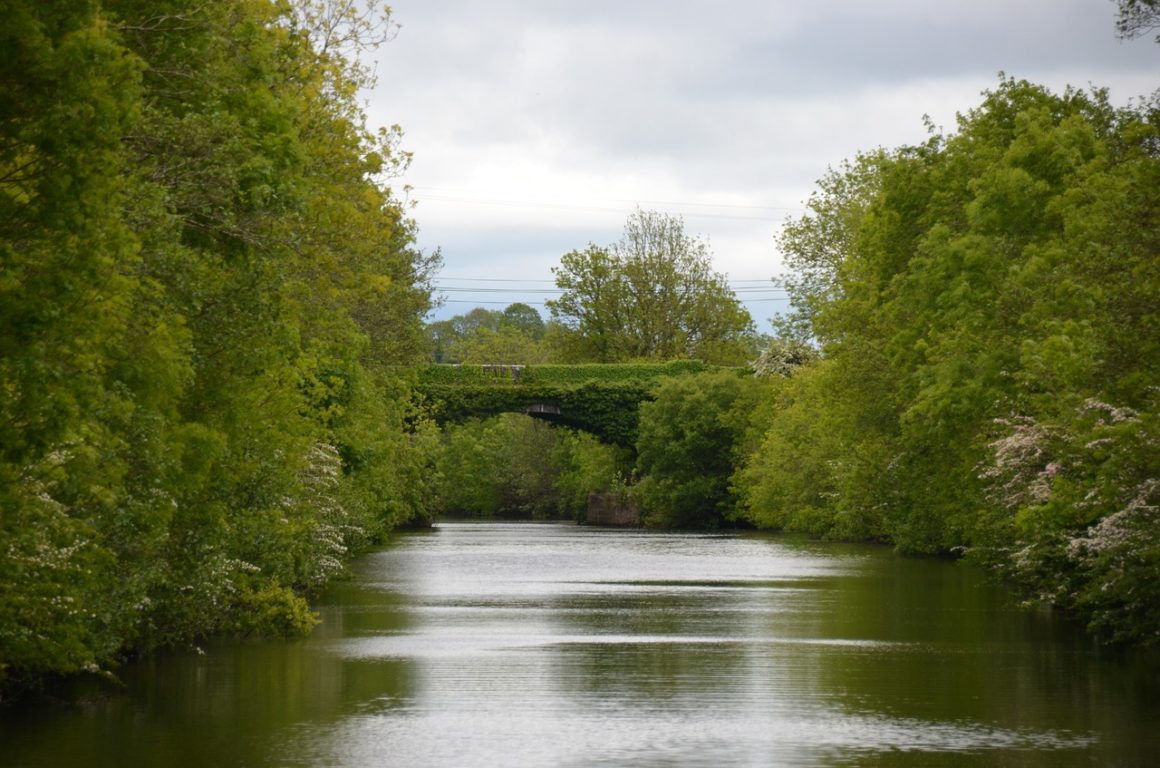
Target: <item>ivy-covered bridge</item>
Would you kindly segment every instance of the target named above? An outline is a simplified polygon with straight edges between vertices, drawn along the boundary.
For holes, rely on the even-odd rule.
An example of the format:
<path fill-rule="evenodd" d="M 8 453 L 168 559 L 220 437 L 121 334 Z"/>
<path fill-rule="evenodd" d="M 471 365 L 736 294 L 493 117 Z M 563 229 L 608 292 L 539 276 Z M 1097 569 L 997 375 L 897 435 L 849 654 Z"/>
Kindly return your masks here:
<path fill-rule="evenodd" d="M 631 446 L 635 443 L 641 402 L 653 399 L 653 393 L 661 378 L 693 374 L 714 368 L 699 361 L 675 361 L 655 364 L 510 365 L 432 365 L 419 369 L 416 390 L 431 405 L 436 422 L 446 423 L 510 412 L 516 412 L 589 432 L 608 443 Z"/>

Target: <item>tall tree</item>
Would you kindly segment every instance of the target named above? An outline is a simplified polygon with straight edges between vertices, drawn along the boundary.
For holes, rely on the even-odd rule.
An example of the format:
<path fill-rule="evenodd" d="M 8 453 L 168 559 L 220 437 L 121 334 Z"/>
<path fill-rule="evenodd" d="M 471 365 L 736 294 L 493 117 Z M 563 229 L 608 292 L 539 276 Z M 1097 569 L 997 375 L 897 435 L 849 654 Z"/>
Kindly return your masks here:
<path fill-rule="evenodd" d="M 1160 601 L 1156 597 L 1160 495 L 1154 433 L 1160 336 L 1155 307 L 1160 305 L 1160 203 L 1156 146 L 1160 117 L 1155 99 L 1117 110 L 1102 91 L 1055 94 L 1027 82 L 1004 79 L 979 107 L 960 117 L 957 135 L 934 135 L 922 145 L 866 155 L 824 183 L 807 216 L 786 228 L 781 244 L 791 264 L 805 266 L 788 287 L 826 358 L 785 381 L 765 445 L 741 475 L 757 521 L 830 535 L 885 536 L 903 549 L 930 552 L 970 551 L 1023 583 L 1037 596 L 1082 615 L 1107 635 L 1136 642 L 1160 642 Z"/>
<path fill-rule="evenodd" d="M 151 291 L 139 281 L 140 244 L 121 214 L 130 190 L 124 176 L 128 166 L 120 145 L 141 109 L 141 61 L 124 50 L 94 3 L 17 3 L 5 3 L 0 47 L 0 461 L 0 696 L 10 677 L 77 671 L 104 660 L 119 647 L 132 609 L 119 601 L 140 597 L 134 572 L 122 573 L 118 557 L 130 554 L 124 538 L 133 533 L 146 563 L 162 505 L 121 503 L 134 469 L 160 469 L 148 454 L 157 443 L 145 428 L 155 412 L 135 417 L 141 399 L 163 412 L 173 403 L 162 382 L 170 376 L 179 381 L 188 370 L 177 358 L 182 332 L 147 313 L 135 314 L 134 302 Z M 140 436 L 137 468 L 126 461 L 126 441 Z"/>
<path fill-rule="evenodd" d="M 708 244 L 685 233 L 682 218 L 639 209 L 627 219 L 622 239 L 607 248 L 591 245 L 585 250 L 566 253 L 553 271 L 562 296 L 547 303 L 553 318 L 570 331 L 565 337 L 568 357 L 606 362 L 639 359 L 701 358 L 711 362 L 742 363 L 752 352 L 754 328 L 751 318 L 728 286 L 726 276 L 713 270 Z"/>
<path fill-rule="evenodd" d="M 187 642 L 213 632 L 294 632 L 313 624 L 303 594 L 340 570 L 349 549 L 414 514 L 424 502 L 424 428 L 388 365 L 409 362 L 421 351 L 421 318 L 431 304 L 426 277 L 437 259 L 414 249 L 414 228 L 385 182 L 407 159 L 396 150 L 397 131 L 369 131 L 356 97 L 367 73 L 346 54 L 376 27 L 363 11 L 380 6 L 346 0 L 116 0 L 67 4 L 20 0 L 6 4 L 0 51 L 0 405 L 0 691 L 17 679 L 107 667 L 121 650 Z"/>

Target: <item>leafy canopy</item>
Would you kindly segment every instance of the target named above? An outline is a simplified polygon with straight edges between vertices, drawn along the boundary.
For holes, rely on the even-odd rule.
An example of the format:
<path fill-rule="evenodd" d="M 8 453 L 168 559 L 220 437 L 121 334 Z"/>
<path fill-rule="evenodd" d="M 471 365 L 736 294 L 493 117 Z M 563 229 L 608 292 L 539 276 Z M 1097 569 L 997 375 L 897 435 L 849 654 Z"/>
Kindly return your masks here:
<path fill-rule="evenodd" d="M 611 362 L 692 358 L 723 364 L 741 364 L 752 355 L 754 327 L 750 316 L 728 286 L 726 276 L 713 270 L 708 244 L 685 233 L 682 218 L 639 209 L 627 219 L 622 239 L 608 247 L 589 245 L 585 250 L 566 253 L 553 271 L 561 296 L 546 303 L 554 320 L 562 326 L 559 342 L 565 361 Z"/>

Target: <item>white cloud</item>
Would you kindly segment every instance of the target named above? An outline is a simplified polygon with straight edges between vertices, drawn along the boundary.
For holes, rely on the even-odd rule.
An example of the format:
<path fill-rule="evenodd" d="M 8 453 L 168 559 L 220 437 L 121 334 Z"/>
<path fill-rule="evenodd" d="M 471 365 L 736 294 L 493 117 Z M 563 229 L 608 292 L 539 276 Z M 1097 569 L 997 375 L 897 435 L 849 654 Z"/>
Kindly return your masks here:
<path fill-rule="evenodd" d="M 421 247 L 442 247 L 448 275 L 549 280 L 560 255 L 576 247 L 614 241 L 634 205 L 683 215 L 689 232 L 708 237 L 720 268 L 736 280 L 768 277 L 779 270 L 772 237 L 787 215 L 795 215 L 824 171 L 862 150 L 913 143 L 924 139 L 923 114 L 953 132 L 955 113 L 976 107 L 982 90 L 996 86 L 999 70 L 1061 90 L 1066 84 L 1110 86 L 1117 103 L 1160 87 L 1160 46 L 1145 40 L 1122 44 L 1113 37 L 1114 5 L 1087 0 L 841 1 L 731 0 L 713 5 L 668 0 L 547 3 L 530 0 L 397 0 L 393 4 L 401 33 L 379 56 L 380 87 L 369 97 L 372 122 L 403 125 L 414 161 L 405 181 L 414 185 Z M 770 312 L 753 307 L 759 321 Z"/>

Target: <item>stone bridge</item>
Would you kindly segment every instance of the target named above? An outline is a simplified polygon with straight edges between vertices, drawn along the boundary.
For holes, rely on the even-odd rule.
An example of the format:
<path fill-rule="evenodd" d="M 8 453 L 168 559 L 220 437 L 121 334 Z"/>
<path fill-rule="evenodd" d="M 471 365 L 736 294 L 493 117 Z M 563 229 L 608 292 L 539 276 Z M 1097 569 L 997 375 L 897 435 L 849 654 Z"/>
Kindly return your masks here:
<path fill-rule="evenodd" d="M 524 413 L 532 417 L 589 432 L 605 442 L 630 447 L 635 444 L 641 402 L 652 400 L 655 388 L 662 378 L 700 373 L 714 368 L 698 361 L 676 361 L 667 363 L 554 365 L 431 365 L 418 369 L 415 391 L 431 407 L 437 423 L 446 423 L 510 412 Z"/>

